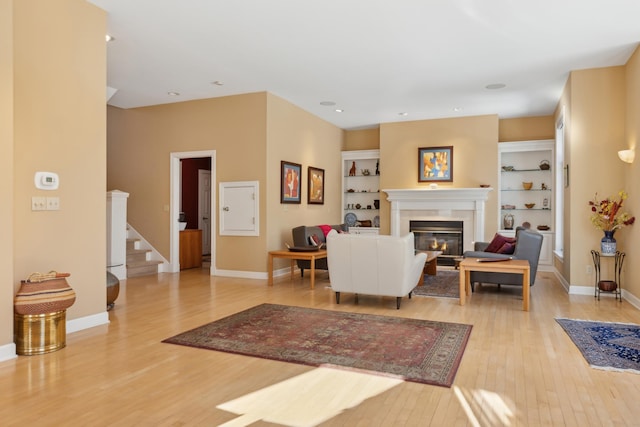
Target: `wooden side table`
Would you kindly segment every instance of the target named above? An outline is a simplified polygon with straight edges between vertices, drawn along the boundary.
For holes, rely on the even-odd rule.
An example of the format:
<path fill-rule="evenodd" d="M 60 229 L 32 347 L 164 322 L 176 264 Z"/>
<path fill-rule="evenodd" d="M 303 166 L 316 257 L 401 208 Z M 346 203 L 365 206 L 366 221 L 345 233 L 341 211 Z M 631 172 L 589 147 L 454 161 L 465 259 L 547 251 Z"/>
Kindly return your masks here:
<path fill-rule="evenodd" d="M 617 250 L 615 254 L 608 255 L 602 254 L 598 251 L 592 250 L 591 253 L 594 264 L 595 274 L 594 297 L 600 300 L 600 292 L 614 293 L 616 299 L 622 301 L 621 294 L 622 287 L 621 278 L 621 274 L 623 262 L 626 254 Z M 601 275 L 601 260 L 602 258 L 614 260 L 614 275 L 613 280 L 602 280 Z"/>
<path fill-rule="evenodd" d="M 470 295 L 471 291 L 470 275 L 471 271 L 499 272 L 510 273 L 518 273 L 523 275 L 523 282 L 522 286 L 523 298 L 523 311 L 529 311 L 530 277 L 530 266 L 528 260 L 514 260 L 516 259 L 487 262 L 480 261 L 476 258 L 466 258 L 459 264 L 460 274 L 459 288 L 460 296 L 460 305 L 465 305 L 465 297 Z"/>
<path fill-rule="evenodd" d="M 268 256 L 268 285 L 273 287 L 273 258 L 286 258 L 291 260 L 291 281 L 294 277 L 294 268 L 296 260 L 309 260 L 311 265 L 310 282 L 310 288 L 314 290 L 315 282 L 315 261 L 327 257 L 327 252 L 324 248 L 319 250 L 308 252 L 297 252 L 286 250 L 269 251 Z"/>
<path fill-rule="evenodd" d="M 179 255 L 180 269 L 199 268 L 202 266 L 202 230 L 198 229 L 187 229 L 179 232 L 179 246 L 180 250 Z"/>

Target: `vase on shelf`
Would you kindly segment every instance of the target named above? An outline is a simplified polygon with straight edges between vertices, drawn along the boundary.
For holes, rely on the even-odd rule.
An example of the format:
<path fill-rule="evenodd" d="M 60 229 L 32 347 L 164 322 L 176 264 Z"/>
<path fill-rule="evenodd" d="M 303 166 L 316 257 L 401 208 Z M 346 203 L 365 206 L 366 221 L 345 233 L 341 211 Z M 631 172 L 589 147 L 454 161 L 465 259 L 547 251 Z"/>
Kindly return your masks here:
<path fill-rule="evenodd" d="M 617 248 L 617 243 L 614 237 L 614 231 L 608 231 L 604 230 L 604 236 L 601 240 L 601 253 L 604 255 L 615 255 Z"/>
<path fill-rule="evenodd" d="M 505 230 L 512 230 L 514 225 L 515 219 L 513 215 L 511 214 L 505 214 L 503 218 L 503 226 Z"/>

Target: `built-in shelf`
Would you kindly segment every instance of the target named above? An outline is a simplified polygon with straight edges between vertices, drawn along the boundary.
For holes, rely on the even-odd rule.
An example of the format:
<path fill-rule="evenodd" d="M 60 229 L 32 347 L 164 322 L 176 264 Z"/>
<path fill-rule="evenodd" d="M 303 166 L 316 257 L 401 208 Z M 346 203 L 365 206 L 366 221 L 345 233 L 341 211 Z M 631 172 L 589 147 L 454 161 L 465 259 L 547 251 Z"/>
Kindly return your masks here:
<path fill-rule="evenodd" d="M 357 225 L 369 222 L 373 225 L 379 225 L 379 209 L 375 206 L 380 203 L 379 172 L 379 150 L 359 150 L 357 151 L 346 151 L 342 152 L 342 219 L 347 222 L 346 214 L 354 214 L 357 218 Z M 361 229 L 361 232 L 378 233 L 378 227 L 353 227 Z M 368 174 L 363 174 L 363 171 L 368 171 Z M 358 204 L 361 208 L 355 208 Z"/>
<path fill-rule="evenodd" d="M 553 206 L 555 185 L 554 178 L 550 165 L 554 164 L 554 150 L 555 144 L 553 140 L 509 142 L 499 143 L 499 165 L 500 169 L 499 182 L 499 205 L 500 211 L 498 229 L 506 235 L 515 234 L 514 230 L 505 229 L 506 219 L 513 219 L 514 228 L 518 226 L 526 225 L 544 235 L 544 240 L 539 263 L 543 265 L 551 265 L 552 261 L 554 218 Z M 532 183 L 532 188 L 527 190 L 523 186 L 523 182 Z M 537 230 L 537 226 L 547 226 L 550 230 Z M 524 204 L 535 203 L 534 208 L 526 208 Z"/>

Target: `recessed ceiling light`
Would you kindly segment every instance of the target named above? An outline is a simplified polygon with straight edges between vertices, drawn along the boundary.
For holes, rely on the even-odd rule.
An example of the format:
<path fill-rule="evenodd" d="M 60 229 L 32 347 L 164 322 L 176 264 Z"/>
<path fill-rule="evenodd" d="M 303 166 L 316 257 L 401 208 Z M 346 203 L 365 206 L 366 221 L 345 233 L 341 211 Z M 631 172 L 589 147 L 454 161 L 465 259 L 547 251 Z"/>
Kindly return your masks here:
<path fill-rule="evenodd" d="M 487 89 L 492 90 L 501 89 L 505 87 L 506 87 L 506 85 L 501 83 L 493 83 L 495 84 L 490 84 L 484 87 Z"/>
<path fill-rule="evenodd" d="M 115 38 L 108 34 L 105 36 L 106 42 L 109 42 L 115 40 Z"/>
<path fill-rule="evenodd" d="M 336 105 L 336 103 L 332 101 L 322 101 L 321 100 L 320 105 L 327 106 L 332 106 Z"/>
<path fill-rule="evenodd" d="M 461 107 L 454 107 L 453 110 L 455 112 L 459 112 L 463 111 L 463 108 Z"/>
<path fill-rule="evenodd" d="M 345 111 L 342 109 L 337 109 L 335 110 L 337 113 L 341 113 Z"/>
<path fill-rule="evenodd" d="M 213 85 L 220 86 L 222 86 L 225 84 L 222 82 L 217 80 L 210 83 Z"/>
<path fill-rule="evenodd" d="M 397 114 L 400 116 L 408 116 L 408 113 L 406 112 L 401 112 Z"/>
<path fill-rule="evenodd" d="M 179 93 L 180 92 L 170 91 L 166 93 L 170 96 L 178 96 L 181 94 Z"/>

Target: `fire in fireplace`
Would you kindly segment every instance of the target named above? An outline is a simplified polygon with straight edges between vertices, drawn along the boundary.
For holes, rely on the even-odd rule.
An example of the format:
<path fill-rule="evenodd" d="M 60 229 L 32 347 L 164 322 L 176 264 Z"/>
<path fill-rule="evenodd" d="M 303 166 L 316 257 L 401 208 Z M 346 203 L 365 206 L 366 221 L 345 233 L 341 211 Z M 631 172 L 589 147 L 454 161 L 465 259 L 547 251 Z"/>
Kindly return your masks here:
<path fill-rule="evenodd" d="M 442 251 L 442 255 L 439 256 L 437 261 L 438 265 L 446 265 L 450 266 L 455 265 L 454 259 L 461 256 L 463 252 L 463 221 L 441 221 L 421 220 L 419 221 L 411 220 L 409 230 L 415 234 L 415 248 L 418 250 L 433 250 Z"/>

